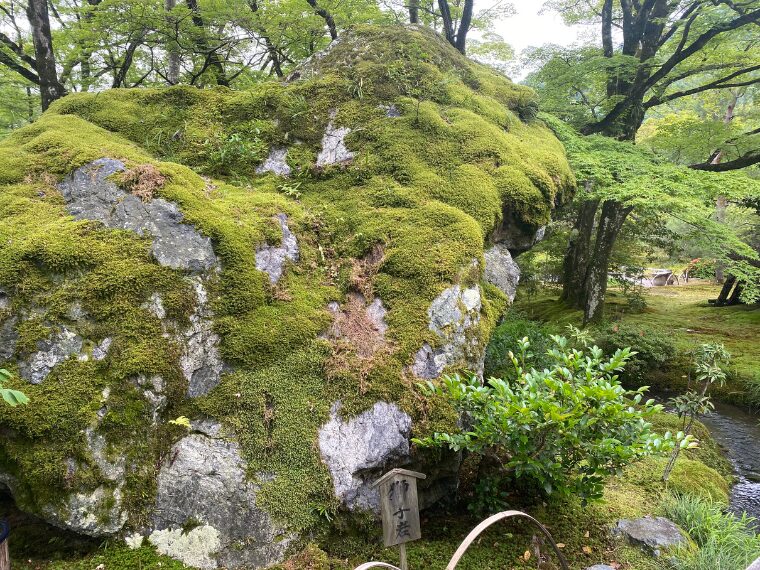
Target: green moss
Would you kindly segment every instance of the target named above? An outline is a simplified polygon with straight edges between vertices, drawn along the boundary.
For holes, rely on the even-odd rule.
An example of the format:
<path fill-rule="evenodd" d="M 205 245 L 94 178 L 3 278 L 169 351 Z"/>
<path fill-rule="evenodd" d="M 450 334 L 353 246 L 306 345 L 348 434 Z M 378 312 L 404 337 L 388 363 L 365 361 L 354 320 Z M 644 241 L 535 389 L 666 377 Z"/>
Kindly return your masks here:
<path fill-rule="evenodd" d="M 90 344 L 108 337 L 114 340 L 103 362 L 67 361 L 39 386 L 23 386 L 33 404 L 21 411 L 0 410 L 0 422 L 14 430 L 14 437 L 0 443 L 3 464 L 19 477 L 37 507 L 79 484 L 91 489 L 103 482 L 96 468 L 88 480 L 66 480 L 65 461 L 93 464 L 81 433 L 94 426 L 107 440 L 110 454 L 125 456 L 130 468 L 123 492 L 132 527 L 142 525 L 153 501 L 155 472 L 170 445 L 183 434 L 164 423 L 180 414 L 218 417 L 239 442 L 252 479 L 261 483 L 260 504 L 295 530 L 321 525 L 320 510 L 335 507 L 330 479 L 314 445 L 318 428 L 328 417 L 331 403 L 341 399 L 346 416 L 361 412 L 378 400 L 397 402 L 414 417 L 416 433 L 453 424 L 452 411 L 440 402 L 423 402 L 404 372 L 423 343 L 441 342 L 429 329 L 427 311 L 432 300 L 453 283 L 478 284 L 485 243 L 507 210 L 518 224 L 542 225 L 575 184 L 560 143 L 539 121 L 528 120 L 536 103 L 534 93 L 471 61 L 428 31 L 362 27 L 304 70 L 301 81 L 262 84 L 245 91 L 181 87 L 74 94 L 55 103 L 37 122 L 0 141 L 0 285 L 11 294 L 14 307 L 37 315 L 19 322 L 19 358 L 35 351 L 36 343 L 64 324 L 76 329 Z M 177 364 L 181 349 L 177 339 L 195 309 L 195 293 L 186 273 L 158 266 L 150 255 L 150 238 L 71 219 L 54 185 L 75 169 L 103 156 L 123 160 L 129 168 L 150 163 L 167 179 L 156 195 L 179 205 L 185 220 L 211 239 L 221 268 L 205 279 L 224 360 L 235 367 L 207 397 L 194 401 L 185 400 L 186 382 Z M 357 288 L 351 277 L 356 265 L 379 246 L 383 259 L 364 280 L 388 310 L 387 349 L 361 380 L 352 369 L 327 381 L 325 370 L 331 347 L 318 339 L 332 319 L 325 306 Z M 300 246 L 299 258 L 274 287 L 256 266 L 255 253 L 263 244 L 278 244 L 282 234 L 273 216 L 284 212 Z M 352 164 L 319 169 L 314 166 L 327 123 L 352 129 L 345 143 L 357 155 Z M 481 348 L 508 302 L 495 288 L 485 285 L 481 325 L 471 332 L 474 347 Z M 138 376 L 162 376 L 170 404 L 156 425 L 136 383 Z M 288 146 L 288 162 L 294 170 L 290 193 L 274 175 L 255 175 L 255 168 L 273 147 Z M 162 298 L 168 319 L 162 323 L 146 307 L 155 292 Z M 73 322 L 69 309 L 78 303 L 87 314 L 86 322 Z M 387 118 L 383 107 L 392 104 L 402 113 L 399 118 Z"/>

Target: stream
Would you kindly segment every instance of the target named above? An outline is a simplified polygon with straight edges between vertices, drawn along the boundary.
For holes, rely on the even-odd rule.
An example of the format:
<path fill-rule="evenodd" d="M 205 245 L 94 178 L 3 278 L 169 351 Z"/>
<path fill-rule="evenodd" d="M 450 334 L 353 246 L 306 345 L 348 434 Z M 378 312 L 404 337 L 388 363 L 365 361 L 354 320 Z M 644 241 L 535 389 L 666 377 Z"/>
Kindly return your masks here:
<path fill-rule="evenodd" d="M 738 407 L 727 404 L 715 402 L 715 411 L 708 415 L 700 417 L 700 421 L 706 425 L 715 439 L 725 450 L 735 469 L 737 480 L 732 489 L 730 504 L 730 510 L 739 515 L 746 513 L 760 521 L 760 426 L 758 417 L 750 414 Z M 757 522 L 754 527 L 760 528 Z"/>

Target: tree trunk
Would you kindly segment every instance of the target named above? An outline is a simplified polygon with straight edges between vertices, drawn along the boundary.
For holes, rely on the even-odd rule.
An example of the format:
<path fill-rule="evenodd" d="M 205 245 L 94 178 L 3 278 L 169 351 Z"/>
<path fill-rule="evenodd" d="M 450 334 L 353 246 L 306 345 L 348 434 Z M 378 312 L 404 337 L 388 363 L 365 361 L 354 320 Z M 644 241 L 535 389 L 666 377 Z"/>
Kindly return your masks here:
<path fill-rule="evenodd" d="M 191 10 L 193 23 L 198 30 L 198 37 L 195 42 L 199 52 L 207 57 L 207 63 L 208 67 L 214 70 L 215 81 L 218 85 L 227 86 L 229 85 L 222 61 L 216 51 L 211 49 L 206 38 L 206 27 L 197 0 L 186 0 L 187 7 Z"/>
<path fill-rule="evenodd" d="M 581 204 L 565 256 L 563 264 L 563 288 L 561 299 L 571 307 L 584 309 L 584 288 L 591 251 L 593 232 L 595 217 L 599 204 L 599 200 L 587 200 Z"/>
<path fill-rule="evenodd" d="M 324 19 L 329 31 L 332 40 L 334 40 L 338 37 L 336 24 L 333 17 L 330 12 L 325 9 L 321 7 L 317 4 L 317 0 L 307 0 L 308 4 L 314 9 L 315 13 Z"/>
<path fill-rule="evenodd" d="M 725 223 L 727 204 L 727 197 L 722 195 L 716 199 L 716 221 L 721 224 Z M 735 108 L 738 101 L 738 95 L 734 93 L 726 111 L 724 119 L 724 124 L 728 125 L 733 121 Z M 724 273 L 724 263 L 719 259 L 716 264 L 715 278 L 718 283 L 723 283 L 725 278 Z M 711 164 L 720 164 L 723 156 L 723 150 L 719 149 L 714 155 Z"/>
<path fill-rule="evenodd" d="M 179 83 L 180 69 L 180 55 L 178 50 L 178 46 L 171 39 L 167 44 L 167 69 L 166 80 L 169 85 L 175 85 Z M 176 24 L 176 19 L 171 15 L 171 11 L 176 7 L 176 0 L 165 0 L 165 9 L 167 13 L 167 22 L 175 31 L 178 35 L 178 30 Z"/>
<path fill-rule="evenodd" d="M 445 38 L 452 46 L 456 45 L 455 31 L 448 0 L 438 0 L 439 10 L 441 15 Z"/>
<path fill-rule="evenodd" d="M 410 24 L 419 24 L 419 0 L 409 0 L 408 11 L 409 9 L 409 18 Z"/>
<path fill-rule="evenodd" d="M 589 261 L 584 290 L 584 324 L 591 322 L 599 322 L 603 316 L 607 282 L 609 259 L 617 237 L 627 217 L 633 208 L 613 200 L 606 200 L 603 204 L 597 232 L 593 254 Z"/>
<path fill-rule="evenodd" d="M 464 55 L 466 52 L 466 38 L 472 23 L 474 0 L 465 0 L 462 15 L 456 35 L 455 47 Z"/>
<path fill-rule="evenodd" d="M 37 72 L 40 82 L 41 103 L 43 111 L 47 109 L 52 102 L 62 97 L 66 94 L 65 88 L 59 81 L 57 73 L 50 26 L 47 0 L 28 0 L 26 12 L 31 28 L 37 66 Z"/>

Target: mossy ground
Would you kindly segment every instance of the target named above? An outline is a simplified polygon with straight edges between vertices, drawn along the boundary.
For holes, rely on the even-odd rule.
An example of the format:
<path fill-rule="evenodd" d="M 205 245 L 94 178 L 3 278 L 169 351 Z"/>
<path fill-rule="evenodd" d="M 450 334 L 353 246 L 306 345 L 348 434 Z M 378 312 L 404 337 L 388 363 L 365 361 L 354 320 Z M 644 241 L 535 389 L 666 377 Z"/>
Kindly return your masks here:
<path fill-rule="evenodd" d="M 670 337 L 679 351 L 679 356 L 662 369 L 649 371 L 646 383 L 658 389 L 678 392 L 686 387 L 688 371 L 692 364 L 690 354 L 702 343 L 723 343 L 732 355 L 728 379 L 724 387 L 715 387 L 712 391 L 716 397 L 734 403 L 760 407 L 760 352 L 757 347 L 760 336 L 760 307 L 756 305 L 743 305 L 727 307 L 713 307 L 707 300 L 717 298 L 721 286 L 703 282 L 693 282 L 688 285 L 650 288 L 644 291 L 647 307 L 641 313 L 628 310 L 627 302 L 620 292 L 613 289 L 607 299 L 607 318 L 640 327 L 642 331 L 655 331 Z M 582 313 L 568 308 L 558 301 L 558 292 L 546 291 L 532 297 L 518 297 L 516 307 L 532 318 L 562 326 L 569 324 L 579 324 L 582 320 Z"/>
<path fill-rule="evenodd" d="M 506 212 L 519 223 L 536 226 L 547 222 L 553 208 L 575 185 L 561 144 L 535 116 L 534 93 L 465 58 L 427 30 L 361 28 L 315 64 L 317 74 L 287 84 L 271 82 L 247 90 L 139 89 L 74 94 L 58 102 L 36 122 L 0 141 L 0 285 L 13 301 L 0 322 L 21 314 L 17 359 L 35 352 L 37 342 L 68 325 L 90 341 L 114 338 L 107 358 L 101 362 L 69 360 L 37 386 L 14 381 L 32 399 L 29 408 L 0 408 L 0 423 L 13 434 L 0 443 L 2 468 L 18 478 L 17 502 L 32 513 L 49 504 L 58 506 L 69 489 L 90 490 L 105 482 L 87 449 L 83 431 L 94 426 L 108 439 L 110 456 L 127 458 L 127 482 L 123 492 L 132 528 L 143 526 L 153 503 L 155 471 L 182 430 L 165 422 L 179 415 L 217 417 L 240 442 L 253 479 L 261 472 L 277 471 L 277 477 L 260 491 L 261 504 L 295 531 L 325 525 L 320 513 L 334 508 L 330 478 L 315 448 L 318 426 L 326 420 L 331 402 L 341 399 L 345 416 L 361 412 L 378 400 L 396 401 L 415 418 L 415 435 L 454 420 L 446 408 L 422 401 L 404 370 L 422 344 L 441 342 L 428 328 L 427 307 L 451 283 L 476 284 L 481 279 L 471 262 L 481 262 L 489 237 Z M 154 174 L 150 195 L 177 203 L 187 221 L 212 240 L 223 269 L 207 282 L 223 358 L 235 368 L 209 396 L 191 402 L 183 398 L 187 384 L 178 367 L 179 342 L 145 306 L 155 292 L 163 299 L 169 320 L 180 330 L 194 310 L 195 296 L 185 273 L 158 266 L 150 257 L 150 239 L 70 218 L 55 185 L 75 169 L 105 156 Z M 357 289 L 355 268 L 378 247 L 383 252 L 378 267 L 360 279 L 364 295 L 379 296 L 388 310 L 388 351 L 359 379 L 352 368 L 325 373 L 331 347 L 317 338 L 332 321 L 326 305 Z M 255 265 L 255 248 L 280 241 L 277 213 L 284 213 L 299 242 L 300 257 L 275 287 Z M 318 168 L 314 165 L 328 123 L 352 129 L 346 143 L 357 156 L 351 165 Z M 170 403 L 157 426 L 133 379 L 139 374 L 163 376 Z M 484 285 L 483 318 L 475 335 L 483 345 L 505 306 L 504 296 Z M 272 148 L 286 146 L 294 176 L 289 180 L 254 172 Z M 110 390 L 105 418 L 97 424 L 105 389 Z M 83 323 L 70 315 L 76 303 L 88 314 Z M 402 116 L 387 118 L 384 106 L 393 104 Z M 72 477 L 66 465 L 70 458 L 80 466 Z M 15 362 L 0 363 L 18 373 Z"/>

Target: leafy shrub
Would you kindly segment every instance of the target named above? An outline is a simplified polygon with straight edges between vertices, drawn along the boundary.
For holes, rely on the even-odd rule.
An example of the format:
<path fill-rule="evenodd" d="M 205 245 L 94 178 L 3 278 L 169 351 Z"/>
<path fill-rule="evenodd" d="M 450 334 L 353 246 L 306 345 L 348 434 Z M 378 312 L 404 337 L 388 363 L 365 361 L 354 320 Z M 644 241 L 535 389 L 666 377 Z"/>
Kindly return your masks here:
<path fill-rule="evenodd" d="M 716 259 L 701 258 L 697 258 L 692 260 L 687 267 L 687 271 L 690 278 L 703 279 L 714 279 L 716 270 Z"/>
<path fill-rule="evenodd" d="M 730 513 L 725 513 L 720 505 L 687 495 L 669 498 L 663 506 L 666 515 L 684 529 L 700 548 L 696 550 L 684 547 L 677 550 L 673 558 L 673 566 L 678 570 L 737 570 L 744 569 L 760 556 L 760 537 L 756 536 L 752 528 L 753 520 L 745 514 L 740 518 Z"/>
<path fill-rule="evenodd" d="M 674 438 L 669 431 L 663 438 L 653 433 L 646 416 L 663 409 L 651 400 L 642 402 L 645 387 L 635 391 L 624 390 L 617 376 L 631 356 L 630 349 L 617 350 L 609 359 L 605 359 L 602 350 L 595 346 L 587 350 L 570 349 L 566 337 L 552 336 L 555 347 L 547 352 L 550 362 L 545 370 L 530 368 L 530 343 L 527 338 L 520 341 L 520 353 L 511 356 L 516 381 L 492 379 L 485 385 L 475 376 L 463 380 L 459 375 L 444 377 L 440 384 L 428 382 L 422 386 L 426 392 L 446 397 L 466 419 L 467 427 L 454 433 L 437 433 L 416 443 L 424 447 L 447 447 L 455 451 L 464 450 L 480 455 L 498 466 L 498 474 L 540 493 L 578 496 L 585 501 L 602 497 L 604 479 L 638 458 L 672 449 L 677 443 L 687 447 L 691 440 Z"/>
<path fill-rule="evenodd" d="M 493 333 L 486 349 L 484 371 L 484 377 L 509 378 L 514 378 L 514 368 L 508 353 L 519 353 L 521 339 L 527 337 L 530 344 L 530 349 L 533 354 L 531 361 L 536 368 L 544 368 L 549 362 L 549 358 L 546 354 L 552 345 L 549 331 L 546 326 L 536 321 L 529 320 L 523 315 L 515 311 L 509 311 L 501 324 L 497 326 Z"/>
<path fill-rule="evenodd" d="M 203 155 L 208 166 L 206 170 L 209 174 L 230 175 L 241 169 L 253 170 L 256 165 L 266 158 L 269 146 L 260 138 L 258 128 L 250 132 L 237 132 L 229 134 L 215 133 L 213 137 L 206 139 L 198 152 Z"/>
<path fill-rule="evenodd" d="M 596 341 L 606 354 L 611 354 L 623 347 L 630 347 L 634 354 L 626 366 L 624 376 L 635 381 L 643 380 L 650 370 L 661 367 L 676 356 L 677 350 L 671 338 L 662 333 L 622 323 L 616 323 L 596 331 Z"/>

